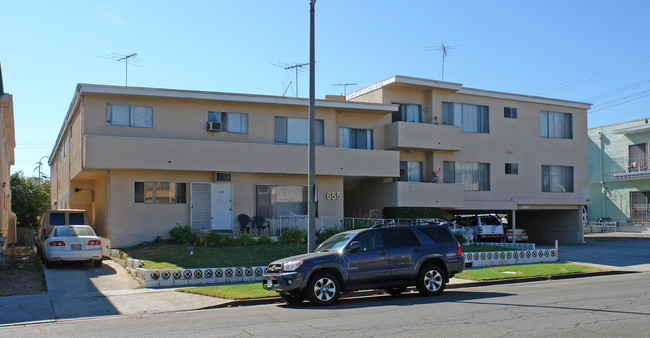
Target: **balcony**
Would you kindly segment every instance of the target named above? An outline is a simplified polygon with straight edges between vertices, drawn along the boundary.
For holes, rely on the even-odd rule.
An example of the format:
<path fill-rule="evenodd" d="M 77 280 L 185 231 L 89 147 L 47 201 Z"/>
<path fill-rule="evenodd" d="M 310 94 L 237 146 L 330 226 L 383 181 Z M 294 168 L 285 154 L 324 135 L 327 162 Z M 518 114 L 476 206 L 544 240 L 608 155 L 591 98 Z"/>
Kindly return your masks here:
<path fill-rule="evenodd" d="M 83 169 L 139 169 L 236 172 L 286 174 L 306 174 L 308 169 L 308 147 L 304 145 L 270 144 L 152 138 L 122 137 L 88 135 L 84 137 L 83 154 Z M 394 151 L 376 150 L 344 149 L 329 147 L 316 147 L 316 171 L 318 175 L 379 177 L 392 177 L 399 176 L 399 153 Z"/>
<path fill-rule="evenodd" d="M 462 150 L 462 137 L 463 133 L 461 127 L 453 126 L 421 123 L 395 122 L 385 126 L 386 136 L 386 149 L 409 149 L 432 150 L 458 151 Z"/>
<path fill-rule="evenodd" d="M 647 178 L 650 177 L 650 156 L 646 156 L 624 157 L 612 159 L 612 176 L 614 180 L 623 180 Z"/>

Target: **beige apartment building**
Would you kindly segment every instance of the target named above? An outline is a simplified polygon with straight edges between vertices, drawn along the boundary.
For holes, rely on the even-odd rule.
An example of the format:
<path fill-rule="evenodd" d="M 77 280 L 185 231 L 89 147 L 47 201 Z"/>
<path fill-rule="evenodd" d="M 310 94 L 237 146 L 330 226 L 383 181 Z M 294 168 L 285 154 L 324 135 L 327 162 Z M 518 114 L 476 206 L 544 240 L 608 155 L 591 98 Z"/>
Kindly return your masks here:
<path fill-rule="evenodd" d="M 13 98 L 11 94 L 5 92 L 3 83 L 1 66 L 0 68 L 0 124 L 0 190 L 1 194 L 0 199 L 0 233 L 5 239 L 5 245 L 16 241 L 16 216 L 11 210 L 11 190 L 10 183 L 11 167 L 14 163 L 15 136 L 13 102 Z M 0 243 L 0 253 L 3 249 Z"/>
<path fill-rule="evenodd" d="M 497 212 L 512 213 L 517 227 L 525 227 L 533 240 L 542 241 L 557 239 L 568 243 L 581 241 L 580 207 L 588 203 L 587 110 L 590 104 L 464 88 L 461 84 L 395 76 L 350 94 L 343 100 L 316 100 L 316 182 L 318 189 L 317 220 L 349 217 L 381 217 L 383 207 L 439 207 L 451 214 L 456 213 Z M 175 225 L 189 225 L 196 230 L 240 233 L 239 214 L 260 215 L 270 221 L 306 213 L 308 99 L 287 97 L 78 84 L 51 157 L 52 207 L 89 209 L 92 222 L 99 234 L 110 239 L 112 247 L 122 247 L 166 236 Z"/>

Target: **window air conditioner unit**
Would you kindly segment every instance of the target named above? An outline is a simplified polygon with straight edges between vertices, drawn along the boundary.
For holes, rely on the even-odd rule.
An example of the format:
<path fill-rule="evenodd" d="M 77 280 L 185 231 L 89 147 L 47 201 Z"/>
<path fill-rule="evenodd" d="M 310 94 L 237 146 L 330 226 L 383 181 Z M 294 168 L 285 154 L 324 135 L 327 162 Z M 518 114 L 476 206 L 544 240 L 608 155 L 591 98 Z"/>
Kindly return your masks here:
<path fill-rule="evenodd" d="M 218 121 L 208 121 L 207 124 L 207 131 L 215 131 L 219 132 L 222 131 L 222 123 Z"/>

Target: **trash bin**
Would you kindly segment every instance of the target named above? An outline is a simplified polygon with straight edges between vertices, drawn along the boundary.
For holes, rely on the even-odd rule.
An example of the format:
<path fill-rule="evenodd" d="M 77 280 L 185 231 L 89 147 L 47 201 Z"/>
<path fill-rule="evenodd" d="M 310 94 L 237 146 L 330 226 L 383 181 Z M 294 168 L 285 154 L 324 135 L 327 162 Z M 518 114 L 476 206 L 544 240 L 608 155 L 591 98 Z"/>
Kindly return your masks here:
<path fill-rule="evenodd" d="M 25 248 L 32 248 L 34 245 L 35 230 L 32 230 L 30 229 L 26 231 L 25 238 Z"/>

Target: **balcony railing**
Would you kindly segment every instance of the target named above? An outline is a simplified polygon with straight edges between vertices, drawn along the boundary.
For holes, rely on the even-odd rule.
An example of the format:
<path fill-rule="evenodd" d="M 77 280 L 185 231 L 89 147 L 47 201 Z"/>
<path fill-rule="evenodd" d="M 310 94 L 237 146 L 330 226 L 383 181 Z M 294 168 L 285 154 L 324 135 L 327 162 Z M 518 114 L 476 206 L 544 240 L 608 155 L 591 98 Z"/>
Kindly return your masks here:
<path fill-rule="evenodd" d="M 629 179 L 650 177 L 650 156 L 625 157 L 617 158 L 612 159 L 612 173 L 613 179 Z"/>

